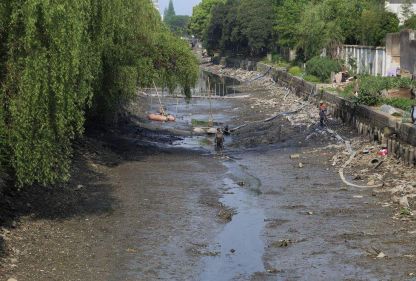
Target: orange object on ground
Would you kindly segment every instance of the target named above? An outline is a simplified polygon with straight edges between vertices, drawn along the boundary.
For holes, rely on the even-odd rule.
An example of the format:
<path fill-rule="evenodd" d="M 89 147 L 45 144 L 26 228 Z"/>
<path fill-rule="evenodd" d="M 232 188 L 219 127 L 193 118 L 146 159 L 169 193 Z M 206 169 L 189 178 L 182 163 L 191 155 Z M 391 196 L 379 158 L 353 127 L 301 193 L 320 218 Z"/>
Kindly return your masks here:
<path fill-rule="evenodd" d="M 172 115 L 169 115 L 167 116 L 160 114 L 149 114 L 148 117 L 149 120 L 163 122 L 169 121 L 173 122 L 177 119 Z"/>

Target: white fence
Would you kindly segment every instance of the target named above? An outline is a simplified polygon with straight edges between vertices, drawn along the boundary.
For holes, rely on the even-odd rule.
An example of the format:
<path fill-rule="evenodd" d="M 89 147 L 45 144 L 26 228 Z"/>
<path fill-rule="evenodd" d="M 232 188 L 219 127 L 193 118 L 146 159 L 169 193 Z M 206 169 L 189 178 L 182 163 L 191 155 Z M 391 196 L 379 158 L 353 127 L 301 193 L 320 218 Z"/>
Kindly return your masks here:
<path fill-rule="evenodd" d="M 344 59 L 347 64 L 351 58 L 355 61 L 358 73 L 365 73 L 377 76 L 377 75 L 386 76 L 388 66 L 386 54 L 386 47 L 359 46 L 361 45 L 344 45 L 339 52 L 340 58 Z"/>

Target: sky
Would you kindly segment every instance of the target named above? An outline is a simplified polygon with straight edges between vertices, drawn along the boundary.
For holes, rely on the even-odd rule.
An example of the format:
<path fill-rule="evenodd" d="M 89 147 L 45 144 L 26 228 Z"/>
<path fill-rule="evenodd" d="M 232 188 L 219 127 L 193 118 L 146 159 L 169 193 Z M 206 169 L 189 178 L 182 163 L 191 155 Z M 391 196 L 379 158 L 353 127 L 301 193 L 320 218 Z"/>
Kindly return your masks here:
<path fill-rule="evenodd" d="M 175 11 L 177 15 L 192 15 L 192 10 L 193 6 L 194 6 L 201 2 L 201 0 L 173 0 L 174 8 L 175 6 Z M 162 15 L 163 13 L 163 12 L 167 7 L 169 3 L 169 0 L 159 0 L 159 2 Z"/>

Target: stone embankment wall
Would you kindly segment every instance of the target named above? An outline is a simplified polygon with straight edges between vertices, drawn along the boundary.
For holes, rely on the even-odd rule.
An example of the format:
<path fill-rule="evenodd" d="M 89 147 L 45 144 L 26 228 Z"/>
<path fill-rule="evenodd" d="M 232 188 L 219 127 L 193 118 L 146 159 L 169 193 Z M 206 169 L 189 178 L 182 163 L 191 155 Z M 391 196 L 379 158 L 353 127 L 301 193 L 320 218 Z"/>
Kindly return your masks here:
<path fill-rule="evenodd" d="M 329 112 L 336 118 L 341 119 L 344 123 L 349 124 L 355 128 L 362 135 L 368 137 L 370 142 L 378 141 L 388 146 L 389 151 L 389 155 L 401 160 L 404 164 L 413 165 L 416 158 L 416 127 L 411 124 L 401 122 L 401 119 L 396 118 L 370 107 L 362 105 L 357 105 L 335 94 L 318 89 L 315 84 L 306 81 L 301 78 L 290 75 L 285 69 L 275 68 L 263 63 L 249 62 L 251 63 L 244 62 L 241 68 L 249 70 L 247 66 L 256 65 L 256 70 L 263 73 L 267 73 L 280 86 L 290 88 L 295 94 L 317 104 L 321 100 L 327 103 Z"/>
<path fill-rule="evenodd" d="M 321 99 L 328 104 L 330 113 L 335 117 L 341 119 L 343 122 L 351 125 L 357 129 L 359 133 L 367 137 L 370 142 L 378 141 L 388 146 L 391 155 L 401 160 L 408 165 L 413 165 L 416 158 L 415 150 L 416 142 L 416 127 L 411 124 L 403 123 L 396 118 L 370 107 L 362 105 L 357 105 L 335 94 L 320 90 L 315 85 L 300 78 L 292 76 L 283 69 L 274 68 L 262 63 L 257 63 L 257 70 L 260 72 L 265 72 L 269 70 L 270 75 L 278 85 L 290 88 L 297 95 L 301 97 L 308 98 L 317 105 Z"/>

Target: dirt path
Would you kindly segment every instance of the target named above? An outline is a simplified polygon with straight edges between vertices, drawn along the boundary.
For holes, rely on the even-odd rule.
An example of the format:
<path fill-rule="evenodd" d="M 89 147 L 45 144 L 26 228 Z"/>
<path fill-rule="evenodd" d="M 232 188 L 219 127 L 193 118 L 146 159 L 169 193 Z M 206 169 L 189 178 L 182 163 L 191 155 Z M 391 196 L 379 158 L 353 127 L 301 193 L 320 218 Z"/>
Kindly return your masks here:
<path fill-rule="evenodd" d="M 239 280 L 410 280 L 416 272 L 416 225 L 413 219 L 392 219 L 398 209 L 386 205 L 391 199 L 373 190 L 345 188 L 331 164 L 331 159 L 340 150 L 332 136 L 326 135 L 312 126 L 296 125 L 296 119 L 279 118 L 270 123 L 249 125 L 227 140 L 226 157 L 216 157 L 212 149 L 212 137 L 176 137 L 166 131 L 147 130 L 135 123 L 127 124 L 121 131 L 90 135 L 80 146 L 74 179 L 68 186 L 47 190 L 28 190 L 27 194 L 37 194 L 33 199 L 22 195 L 18 205 L 20 217 L 16 217 L 17 227 L 4 229 L 2 234 L 6 251 L 0 271 L 0 281 L 13 277 L 19 281 L 46 280 L 68 281 L 112 280 L 182 280 L 220 281 Z M 236 126 L 248 120 L 261 120 L 278 109 L 254 105 L 272 94 L 264 88 L 251 89 L 247 87 L 240 90 L 252 97 L 248 100 L 218 100 L 214 102 L 214 117 L 221 122 Z M 165 99 L 169 108 L 177 108 L 179 117 L 177 128 L 190 131 L 189 125 L 192 119 L 207 119 L 209 107 L 206 100 L 194 101 L 193 107 L 181 102 Z M 159 125 L 159 130 L 173 128 L 171 124 Z M 317 132 L 317 136 L 305 141 L 310 132 Z M 158 106 L 153 103 L 151 111 Z"/>

